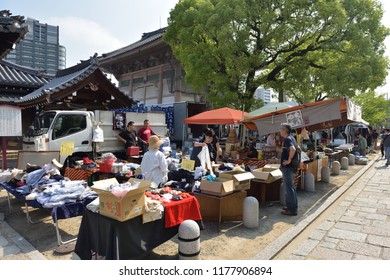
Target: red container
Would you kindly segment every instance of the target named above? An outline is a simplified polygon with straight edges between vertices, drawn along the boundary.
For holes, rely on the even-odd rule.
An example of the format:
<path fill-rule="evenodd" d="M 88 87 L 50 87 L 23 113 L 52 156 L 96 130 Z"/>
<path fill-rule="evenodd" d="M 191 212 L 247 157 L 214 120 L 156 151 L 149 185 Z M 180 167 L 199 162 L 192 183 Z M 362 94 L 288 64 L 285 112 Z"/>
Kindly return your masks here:
<path fill-rule="evenodd" d="M 130 156 L 139 156 L 139 151 L 140 153 L 139 147 L 133 146 L 132 147 L 128 147 L 127 150 L 127 155 Z"/>
<path fill-rule="evenodd" d="M 102 163 L 101 164 L 100 162 L 99 167 L 100 172 L 109 173 L 111 173 L 112 168 L 112 164 Z"/>

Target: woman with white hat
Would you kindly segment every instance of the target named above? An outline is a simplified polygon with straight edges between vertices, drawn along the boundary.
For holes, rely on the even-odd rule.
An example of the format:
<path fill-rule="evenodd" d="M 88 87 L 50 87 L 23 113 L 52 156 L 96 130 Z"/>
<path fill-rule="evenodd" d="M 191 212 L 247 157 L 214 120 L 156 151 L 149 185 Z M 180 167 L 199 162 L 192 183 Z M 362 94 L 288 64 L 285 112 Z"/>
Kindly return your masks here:
<path fill-rule="evenodd" d="M 145 179 L 154 182 L 158 186 L 167 182 L 168 178 L 167 176 L 168 172 L 168 167 L 167 162 L 163 153 L 159 149 L 159 148 L 163 142 L 158 136 L 152 135 L 148 140 L 149 148 L 148 152 L 145 153 L 142 160 L 141 165 L 142 174 L 144 175 Z"/>

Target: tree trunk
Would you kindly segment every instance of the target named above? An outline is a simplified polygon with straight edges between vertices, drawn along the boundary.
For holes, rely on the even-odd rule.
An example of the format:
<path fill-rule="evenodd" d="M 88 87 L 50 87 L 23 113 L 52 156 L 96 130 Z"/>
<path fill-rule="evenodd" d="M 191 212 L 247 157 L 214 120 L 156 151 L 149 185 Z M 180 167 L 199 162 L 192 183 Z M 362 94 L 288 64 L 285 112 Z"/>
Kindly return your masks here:
<path fill-rule="evenodd" d="M 285 102 L 286 100 L 285 92 L 282 88 L 281 90 L 279 90 L 278 98 L 279 102 Z"/>

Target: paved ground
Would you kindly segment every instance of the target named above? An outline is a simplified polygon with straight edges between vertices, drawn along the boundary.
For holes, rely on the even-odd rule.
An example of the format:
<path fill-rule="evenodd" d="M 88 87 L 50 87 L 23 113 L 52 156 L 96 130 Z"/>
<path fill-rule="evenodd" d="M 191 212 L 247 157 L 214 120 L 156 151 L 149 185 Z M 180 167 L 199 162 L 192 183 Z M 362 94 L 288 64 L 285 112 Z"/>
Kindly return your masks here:
<path fill-rule="evenodd" d="M 315 228 L 309 232 L 307 237 L 292 248 L 286 248 L 275 257 L 275 259 L 292 259 L 296 260 L 309 259 L 344 260 L 356 259 L 361 260 L 381 259 L 386 260 L 390 260 L 390 167 L 384 166 L 385 160 L 377 160 L 358 182 L 351 187 L 351 191 L 347 193 L 327 217 L 317 224 Z"/>
<path fill-rule="evenodd" d="M 4 221 L 0 221 L 0 259 L 5 260 L 42 260 L 47 259 L 21 236 Z"/>

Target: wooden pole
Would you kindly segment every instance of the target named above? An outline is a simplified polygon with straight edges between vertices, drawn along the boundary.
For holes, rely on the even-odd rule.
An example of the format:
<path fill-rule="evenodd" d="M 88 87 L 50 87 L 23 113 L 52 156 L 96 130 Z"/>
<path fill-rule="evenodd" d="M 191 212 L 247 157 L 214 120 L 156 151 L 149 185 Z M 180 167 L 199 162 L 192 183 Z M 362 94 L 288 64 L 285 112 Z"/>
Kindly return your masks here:
<path fill-rule="evenodd" d="M 7 169 L 7 158 L 6 154 L 7 150 L 7 144 L 6 137 L 1 137 L 2 139 L 2 169 L 5 170 Z"/>

